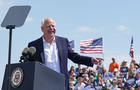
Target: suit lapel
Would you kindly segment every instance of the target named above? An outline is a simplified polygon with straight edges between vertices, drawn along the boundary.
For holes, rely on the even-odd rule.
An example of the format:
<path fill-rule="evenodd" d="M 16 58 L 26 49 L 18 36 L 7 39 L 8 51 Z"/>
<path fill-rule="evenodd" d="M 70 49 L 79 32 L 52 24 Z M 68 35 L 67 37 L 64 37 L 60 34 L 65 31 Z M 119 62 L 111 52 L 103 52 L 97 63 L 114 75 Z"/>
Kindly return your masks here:
<path fill-rule="evenodd" d="M 58 50 L 58 54 L 60 62 L 60 67 L 61 65 L 62 56 L 61 58 L 62 55 L 62 49 L 63 47 L 61 45 L 61 39 L 60 41 L 59 37 L 55 36 L 56 43 Z"/>
<path fill-rule="evenodd" d="M 38 42 L 39 46 L 38 44 L 39 48 L 40 52 L 39 50 L 41 58 L 42 59 L 42 63 L 46 63 L 45 62 L 44 49 L 43 43 L 43 39 L 42 36 L 39 40 L 39 44 Z"/>

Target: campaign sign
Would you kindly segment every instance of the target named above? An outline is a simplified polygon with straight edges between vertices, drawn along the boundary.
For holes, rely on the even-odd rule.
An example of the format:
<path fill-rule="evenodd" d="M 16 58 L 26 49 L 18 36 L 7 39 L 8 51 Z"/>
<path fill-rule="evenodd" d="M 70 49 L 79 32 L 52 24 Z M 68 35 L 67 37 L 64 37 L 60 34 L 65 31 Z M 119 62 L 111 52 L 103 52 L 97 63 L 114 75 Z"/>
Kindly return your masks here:
<path fill-rule="evenodd" d="M 128 67 L 120 67 L 120 72 L 123 73 L 127 73 L 128 71 Z"/>
<path fill-rule="evenodd" d="M 139 86 L 140 86 L 140 79 L 136 80 L 136 85 Z"/>
<path fill-rule="evenodd" d="M 138 73 L 140 73 L 140 68 L 139 68 L 135 71 Z"/>
<path fill-rule="evenodd" d="M 124 76 L 121 76 L 117 77 L 117 79 L 119 79 L 124 80 Z"/>
<path fill-rule="evenodd" d="M 103 87 L 101 86 L 95 86 L 95 89 L 98 90 L 103 90 Z"/>
<path fill-rule="evenodd" d="M 126 81 L 127 84 L 132 85 L 135 83 L 135 79 L 133 78 L 129 79 Z"/>

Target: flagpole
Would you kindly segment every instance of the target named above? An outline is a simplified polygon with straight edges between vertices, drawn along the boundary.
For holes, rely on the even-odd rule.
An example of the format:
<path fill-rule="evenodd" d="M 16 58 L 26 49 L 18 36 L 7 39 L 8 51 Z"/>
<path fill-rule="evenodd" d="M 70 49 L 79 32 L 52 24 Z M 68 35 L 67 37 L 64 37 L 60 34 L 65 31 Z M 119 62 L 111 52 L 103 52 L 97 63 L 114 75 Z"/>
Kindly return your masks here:
<path fill-rule="evenodd" d="M 102 57 L 104 61 L 104 49 L 101 50 L 103 50 L 102 53 Z M 103 45 L 104 47 L 103 43 L 104 44 L 102 39 L 102 47 Z"/>

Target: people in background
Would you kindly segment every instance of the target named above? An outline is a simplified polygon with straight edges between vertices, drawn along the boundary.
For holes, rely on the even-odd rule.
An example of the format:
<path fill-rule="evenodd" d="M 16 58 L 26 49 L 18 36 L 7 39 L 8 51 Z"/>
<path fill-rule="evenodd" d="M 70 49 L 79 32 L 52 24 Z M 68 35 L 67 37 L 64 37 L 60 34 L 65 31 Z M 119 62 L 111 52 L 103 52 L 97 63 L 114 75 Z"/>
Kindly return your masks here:
<path fill-rule="evenodd" d="M 115 68 L 117 68 L 119 71 L 119 64 L 116 62 L 115 58 L 112 58 L 112 62 L 109 66 L 109 72 L 113 73 Z"/>

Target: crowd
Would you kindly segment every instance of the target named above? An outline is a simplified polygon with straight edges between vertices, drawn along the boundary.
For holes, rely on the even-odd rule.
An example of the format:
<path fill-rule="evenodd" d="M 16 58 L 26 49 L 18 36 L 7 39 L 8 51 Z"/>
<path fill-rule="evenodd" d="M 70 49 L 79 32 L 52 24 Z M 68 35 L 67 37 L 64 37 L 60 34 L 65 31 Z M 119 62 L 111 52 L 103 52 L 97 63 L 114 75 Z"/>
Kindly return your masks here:
<path fill-rule="evenodd" d="M 70 90 L 140 90 L 140 62 L 136 62 L 135 60 L 131 60 L 131 61 L 129 64 L 126 60 L 122 61 L 121 65 L 120 65 L 116 62 L 115 58 L 112 58 L 112 63 L 110 63 L 108 72 L 107 70 L 104 66 L 103 61 L 100 61 L 98 65 L 97 64 L 95 69 L 94 69 L 90 67 L 81 67 L 81 66 L 79 63 L 77 67 L 71 66 L 70 70 L 68 71 L 69 77 L 69 86 Z"/>

